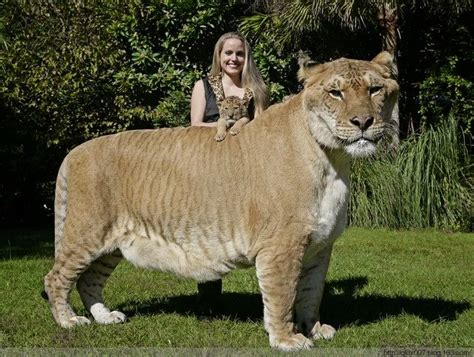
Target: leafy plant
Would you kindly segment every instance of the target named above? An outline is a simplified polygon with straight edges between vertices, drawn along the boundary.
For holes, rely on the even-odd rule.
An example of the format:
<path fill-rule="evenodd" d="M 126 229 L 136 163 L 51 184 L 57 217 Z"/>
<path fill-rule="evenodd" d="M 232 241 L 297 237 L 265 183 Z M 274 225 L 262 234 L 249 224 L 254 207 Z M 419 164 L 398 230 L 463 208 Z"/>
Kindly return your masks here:
<path fill-rule="evenodd" d="M 424 126 L 435 125 L 442 119 L 447 117 L 450 112 L 460 119 L 460 124 L 467 134 L 472 130 L 472 123 L 474 119 L 474 83 L 469 79 L 458 73 L 458 69 L 460 60 L 458 56 L 452 56 L 447 59 L 447 63 L 441 67 L 438 71 L 432 73 L 421 83 L 419 95 L 420 107 L 419 112 Z M 466 65 L 471 66 L 474 64 L 474 52 L 470 58 L 468 56 L 464 58 Z"/>
<path fill-rule="evenodd" d="M 211 60 L 214 43 L 223 32 L 236 29 L 237 18 L 233 7 L 225 1 L 169 1 L 139 0 L 131 2 L 117 1 L 24 2 L 5 0 L 0 8 L 1 59 L 0 76 L 0 105 L 3 112 L 0 128 L 0 156 L 4 168 L 0 181 L 0 223 L 13 220 L 17 217 L 42 217 L 51 210 L 53 195 L 53 182 L 62 157 L 73 147 L 90 138 L 127 129 L 183 125 L 189 123 L 189 98 L 192 84 L 206 72 Z"/>
<path fill-rule="evenodd" d="M 252 49 L 253 56 L 263 77 L 268 89 L 271 100 L 271 102 L 276 102 L 281 101 L 284 96 L 288 94 L 288 90 L 291 90 L 296 80 L 296 73 L 297 69 L 293 54 L 284 54 L 280 52 L 273 46 L 268 46 L 269 43 L 274 43 L 275 39 L 271 33 L 267 33 L 260 38 L 259 40 L 254 42 Z"/>

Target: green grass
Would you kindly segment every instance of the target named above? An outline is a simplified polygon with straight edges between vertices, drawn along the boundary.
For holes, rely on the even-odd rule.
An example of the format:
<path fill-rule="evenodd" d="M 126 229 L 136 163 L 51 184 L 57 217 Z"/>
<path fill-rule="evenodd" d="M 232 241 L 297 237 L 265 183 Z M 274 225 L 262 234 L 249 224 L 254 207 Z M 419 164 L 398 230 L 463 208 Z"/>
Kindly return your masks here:
<path fill-rule="evenodd" d="M 449 119 L 443 120 L 435 128 L 426 128 L 419 135 L 415 135 L 402 142 L 396 155 L 382 155 L 368 165 L 367 160 L 354 161 L 351 182 L 350 220 L 353 225 L 367 227 L 389 227 L 398 229 L 434 227 L 446 230 L 472 230 L 473 188 L 472 168 L 459 127 L 459 122 L 451 115 Z"/>
<path fill-rule="evenodd" d="M 168 274 L 137 269 L 126 263 L 121 263 L 110 279 L 105 292 L 105 298 L 111 308 L 123 310 L 130 318 L 126 324 L 102 326 L 95 324 L 65 331 L 54 323 L 48 307 L 41 297 L 42 279 L 52 266 L 52 232 L 32 232 L 0 231 L 0 329 L 0 348 L 15 347 L 99 347 L 183 347 L 268 348 L 268 340 L 262 323 L 262 305 L 254 269 L 234 271 L 224 279 L 224 293 L 217 317 L 209 321 L 198 320 L 196 310 L 196 285 L 193 281 L 180 279 Z M 316 346 L 328 348 L 433 347 L 465 348 L 474 346 L 474 234 L 447 234 L 434 231 L 404 231 L 372 230 L 351 228 L 337 241 L 328 276 L 328 282 L 322 306 L 322 320 L 338 328 L 338 333 L 332 341 L 317 341 Z M 76 291 L 72 297 L 72 306 L 81 314 L 85 313 Z"/>

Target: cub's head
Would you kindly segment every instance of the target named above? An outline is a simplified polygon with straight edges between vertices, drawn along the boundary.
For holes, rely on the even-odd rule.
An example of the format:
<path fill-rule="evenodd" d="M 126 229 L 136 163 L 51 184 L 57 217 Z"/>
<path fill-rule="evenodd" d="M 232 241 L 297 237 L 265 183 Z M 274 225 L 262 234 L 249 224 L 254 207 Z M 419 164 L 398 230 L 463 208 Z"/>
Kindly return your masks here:
<path fill-rule="evenodd" d="M 382 52 L 371 61 L 352 60 L 343 58 L 323 64 L 317 64 L 306 57 L 300 58 L 299 65 L 298 78 L 306 84 L 303 94 L 303 104 L 311 132 L 319 144 L 330 149 L 342 149 L 352 157 L 364 157 L 375 153 L 378 142 L 384 139 L 390 142 L 395 142 L 398 135 L 398 125 L 392 118 L 392 111 L 397 100 L 398 92 L 398 85 L 392 75 L 394 67 L 392 55 L 387 52 Z"/>
<path fill-rule="evenodd" d="M 231 96 L 224 98 L 219 104 L 219 109 L 221 114 L 233 115 L 234 113 L 237 114 L 244 110 L 246 110 L 246 104 L 245 100 L 240 98 L 236 96 Z"/>

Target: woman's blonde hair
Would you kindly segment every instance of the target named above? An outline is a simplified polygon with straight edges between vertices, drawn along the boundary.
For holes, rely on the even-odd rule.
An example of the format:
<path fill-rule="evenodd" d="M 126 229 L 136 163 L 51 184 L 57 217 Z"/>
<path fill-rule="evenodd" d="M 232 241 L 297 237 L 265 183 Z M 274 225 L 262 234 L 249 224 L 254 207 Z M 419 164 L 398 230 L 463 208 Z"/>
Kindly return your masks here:
<path fill-rule="evenodd" d="M 268 94 L 266 85 L 253 59 L 250 46 L 244 36 L 237 32 L 229 32 L 222 35 L 218 40 L 214 48 L 213 59 L 210 74 L 215 75 L 222 73 L 222 68 L 220 62 L 220 57 L 225 41 L 229 39 L 238 39 L 243 43 L 245 52 L 245 61 L 241 76 L 242 86 L 249 88 L 253 91 L 255 107 L 255 115 L 259 114 L 268 107 Z"/>

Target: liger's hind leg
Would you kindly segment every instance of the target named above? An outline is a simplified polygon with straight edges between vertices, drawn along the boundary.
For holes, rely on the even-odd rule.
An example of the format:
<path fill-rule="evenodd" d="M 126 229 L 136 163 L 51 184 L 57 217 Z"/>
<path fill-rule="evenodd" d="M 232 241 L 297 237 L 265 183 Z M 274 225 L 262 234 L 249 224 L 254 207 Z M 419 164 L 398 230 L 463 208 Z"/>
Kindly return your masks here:
<path fill-rule="evenodd" d="M 107 279 L 121 260 L 122 256 L 121 251 L 117 250 L 112 253 L 100 257 L 92 263 L 88 269 L 83 273 L 77 283 L 77 288 L 84 305 L 98 323 L 105 324 L 120 323 L 126 321 L 126 317 L 121 311 L 110 311 L 104 304 L 102 292 Z"/>
<path fill-rule="evenodd" d="M 78 325 L 82 325 L 90 323 L 89 319 L 82 316 L 77 316 L 68 303 L 70 293 L 81 273 L 86 270 L 89 265 L 94 258 L 91 252 L 81 249 L 70 249 L 64 248 L 56 252 L 55 262 L 51 271 L 46 276 L 44 280 L 44 285 L 53 316 L 58 324 L 65 328 L 70 328 Z"/>

